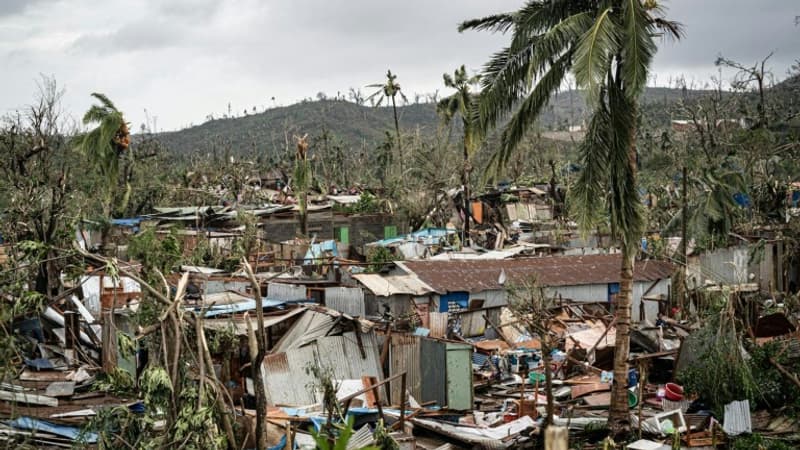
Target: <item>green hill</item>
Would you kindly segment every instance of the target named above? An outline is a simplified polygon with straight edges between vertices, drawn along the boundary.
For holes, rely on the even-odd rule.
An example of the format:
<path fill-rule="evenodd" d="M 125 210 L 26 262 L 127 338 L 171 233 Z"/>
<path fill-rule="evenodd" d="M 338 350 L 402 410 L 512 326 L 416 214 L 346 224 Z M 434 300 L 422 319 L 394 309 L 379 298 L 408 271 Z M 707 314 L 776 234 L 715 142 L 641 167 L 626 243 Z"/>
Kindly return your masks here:
<path fill-rule="evenodd" d="M 384 140 L 386 131 L 394 131 L 391 107 L 374 108 L 340 100 L 320 100 L 316 101 L 304 101 L 293 105 L 269 109 L 263 112 L 234 118 L 214 119 L 200 125 L 173 132 L 160 133 L 159 138 L 172 152 L 182 156 L 213 153 L 256 154 L 277 158 L 293 151 L 292 136 L 308 133 L 312 137 L 321 135 L 325 129 L 346 148 L 373 149 Z M 565 130 L 571 125 L 580 125 L 588 112 L 582 95 L 579 91 L 564 91 L 554 97 L 540 120 L 540 127 L 544 130 Z M 695 98 L 707 92 L 699 90 L 687 90 L 667 88 L 647 88 L 642 100 L 643 111 L 653 123 L 665 126 L 669 125 L 671 107 L 682 98 Z M 435 134 L 440 122 L 432 103 L 418 103 L 398 107 L 401 127 L 406 132 L 414 131 L 430 136 Z M 797 86 L 800 82 L 800 77 L 793 77 L 775 86 L 775 91 L 797 98 Z M 785 100 L 785 95 L 775 96 Z"/>

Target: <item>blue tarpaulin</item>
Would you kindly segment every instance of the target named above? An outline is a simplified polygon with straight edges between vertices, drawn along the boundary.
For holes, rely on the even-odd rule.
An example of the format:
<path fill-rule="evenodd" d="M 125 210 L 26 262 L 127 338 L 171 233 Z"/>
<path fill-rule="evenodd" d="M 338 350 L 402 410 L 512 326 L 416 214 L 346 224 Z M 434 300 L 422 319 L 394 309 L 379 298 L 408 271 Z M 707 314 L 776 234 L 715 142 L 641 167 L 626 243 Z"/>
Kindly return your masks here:
<path fill-rule="evenodd" d="M 53 434 L 73 440 L 81 439 L 85 442 L 91 444 L 96 443 L 98 439 L 98 434 L 91 432 L 82 432 L 80 428 L 56 424 L 49 422 L 28 417 L 23 416 L 13 420 L 4 422 L 9 426 L 19 429 L 25 430 L 38 431 Z"/>
<path fill-rule="evenodd" d="M 319 243 L 312 244 L 309 248 L 304 258 L 304 264 L 312 264 L 317 259 L 321 258 L 330 254 L 335 257 L 339 256 L 337 244 L 333 239 Z"/>
<path fill-rule="evenodd" d="M 215 305 L 205 311 L 204 317 L 212 317 L 221 315 L 232 314 L 248 311 L 255 310 L 257 305 L 255 300 L 247 300 L 237 303 L 222 305 Z M 305 303 L 309 302 L 308 299 L 288 300 L 281 300 L 277 299 L 263 298 L 262 301 L 262 308 L 279 307 L 288 304 Z M 199 312 L 200 308 L 188 308 Z"/>
<path fill-rule="evenodd" d="M 405 242 L 417 242 L 422 241 L 423 244 L 430 245 L 438 243 L 440 239 L 456 232 L 454 229 L 436 228 L 427 228 L 421 230 L 397 237 L 380 240 L 372 243 L 374 245 L 385 247 L 393 244 Z"/>

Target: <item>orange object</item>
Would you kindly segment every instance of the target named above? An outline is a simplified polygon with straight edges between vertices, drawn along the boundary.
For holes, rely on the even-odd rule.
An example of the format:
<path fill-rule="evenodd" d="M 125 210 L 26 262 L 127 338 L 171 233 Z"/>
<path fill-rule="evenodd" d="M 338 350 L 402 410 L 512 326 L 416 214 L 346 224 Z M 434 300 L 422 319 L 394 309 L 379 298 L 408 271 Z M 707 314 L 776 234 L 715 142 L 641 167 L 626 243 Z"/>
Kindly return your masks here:
<path fill-rule="evenodd" d="M 476 201 L 471 203 L 471 210 L 472 216 L 476 223 L 481 224 L 483 223 L 483 205 L 481 201 Z"/>

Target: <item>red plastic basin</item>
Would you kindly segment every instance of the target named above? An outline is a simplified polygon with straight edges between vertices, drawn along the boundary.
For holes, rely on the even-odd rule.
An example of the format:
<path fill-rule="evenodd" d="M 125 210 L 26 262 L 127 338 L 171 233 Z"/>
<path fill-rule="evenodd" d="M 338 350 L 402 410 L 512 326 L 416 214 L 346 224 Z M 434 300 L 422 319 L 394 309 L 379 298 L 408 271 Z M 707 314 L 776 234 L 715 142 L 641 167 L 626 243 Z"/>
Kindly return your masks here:
<path fill-rule="evenodd" d="M 665 398 L 672 401 L 679 401 L 683 400 L 684 392 L 683 387 L 677 384 L 673 383 L 666 383 L 665 390 Z"/>

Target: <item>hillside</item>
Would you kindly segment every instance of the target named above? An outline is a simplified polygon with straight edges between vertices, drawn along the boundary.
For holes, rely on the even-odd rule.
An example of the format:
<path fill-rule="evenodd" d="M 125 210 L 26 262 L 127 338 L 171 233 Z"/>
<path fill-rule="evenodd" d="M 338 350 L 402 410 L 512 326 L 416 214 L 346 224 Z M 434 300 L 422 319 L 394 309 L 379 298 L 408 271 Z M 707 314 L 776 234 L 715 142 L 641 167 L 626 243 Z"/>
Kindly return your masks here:
<path fill-rule="evenodd" d="M 347 148 L 360 148 L 373 149 L 384 140 L 385 132 L 394 130 L 391 108 L 362 106 L 342 100 L 303 101 L 289 106 L 273 108 L 260 113 L 232 118 L 210 120 L 200 125 L 177 131 L 159 134 L 161 141 L 176 154 L 185 156 L 199 153 L 228 152 L 233 154 L 256 153 L 276 158 L 291 150 L 292 135 L 307 133 L 311 136 L 319 136 L 325 128 Z M 586 109 L 583 97 L 579 91 L 567 91 L 556 94 L 540 120 L 540 127 L 545 130 L 563 130 L 569 126 L 582 123 L 586 113 Z M 697 97 L 708 92 L 699 90 L 685 90 L 668 88 L 647 88 L 642 99 L 643 112 L 656 124 L 665 125 L 669 123 L 671 106 L 681 99 Z M 432 103 L 421 103 L 398 106 L 401 128 L 406 131 L 418 131 L 424 135 L 434 135 L 440 123 Z M 797 98 L 797 88 L 800 78 L 793 77 L 776 86 L 775 90 L 783 94 L 790 92 Z M 287 137 L 290 145 L 286 147 Z"/>
<path fill-rule="evenodd" d="M 233 118 L 211 120 L 203 124 L 178 131 L 162 133 L 159 138 L 171 150 L 180 154 L 200 152 L 205 153 L 229 149 L 233 153 L 247 153 L 253 150 L 266 151 L 269 156 L 285 152 L 287 136 L 291 145 L 292 136 L 307 133 L 311 136 L 319 136 L 325 128 L 335 137 L 351 147 L 365 145 L 371 148 L 384 139 L 385 131 L 394 130 L 391 108 L 372 108 L 340 100 L 303 101 L 290 106 L 274 108 L 261 113 Z M 406 130 L 419 128 L 423 134 L 434 134 L 438 121 L 434 106 L 430 104 L 414 104 L 398 108 L 401 125 Z"/>

